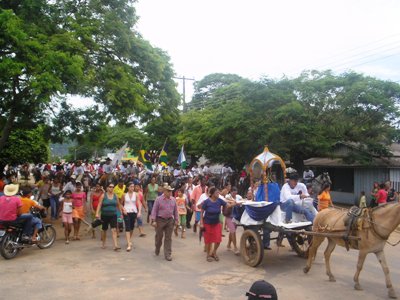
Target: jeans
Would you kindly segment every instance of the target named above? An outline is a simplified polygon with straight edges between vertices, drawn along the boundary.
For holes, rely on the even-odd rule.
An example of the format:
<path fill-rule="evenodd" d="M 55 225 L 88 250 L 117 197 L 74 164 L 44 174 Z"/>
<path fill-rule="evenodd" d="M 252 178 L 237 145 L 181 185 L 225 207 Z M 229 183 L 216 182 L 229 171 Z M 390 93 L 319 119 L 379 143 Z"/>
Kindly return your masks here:
<path fill-rule="evenodd" d="M 59 196 L 52 195 L 53 196 L 50 196 L 51 215 L 52 220 L 53 219 L 57 219 L 57 217 L 59 206 Z"/>
<path fill-rule="evenodd" d="M 23 223 L 23 233 L 26 235 L 30 235 L 32 227 L 32 220 L 33 216 L 30 214 L 21 214 L 23 215 L 18 216 L 16 220 L 13 222 L 22 223 Z"/>
<path fill-rule="evenodd" d="M 189 228 L 191 227 L 191 221 L 193 213 L 193 211 L 192 210 L 188 210 L 187 212 L 186 219 L 186 227 Z"/>
<path fill-rule="evenodd" d="M 32 229 L 34 228 L 38 229 L 38 230 L 42 228 L 42 222 L 39 218 L 35 217 L 32 217 Z M 33 233 L 33 230 L 31 230 L 31 233 Z"/>
<path fill-rule="evenodd" d="M 289 199 L 285 202 L 281 202 L 280 204 L 281 208 L 286 214 L 285 222 L 289 222 L 292 218 L 292 214 L 293 212 L 305 215 L 306 219 L 309 221 L 313 222 L 315 216 L 314 215 L 310 210 L 300 205 L 296 205 L 292 199 Z"/>
<path fill-rule="evenodd" d="M 152 209 L 154 205 L 155 200 L 147 200 L 148 215 L 151 216 Z"/>
<path fill-rule="evenodd" d="M 265 228 L 263 230 L 263 244 L 264 248 L 269 247 L 270 247 L 270 231 Z"/>

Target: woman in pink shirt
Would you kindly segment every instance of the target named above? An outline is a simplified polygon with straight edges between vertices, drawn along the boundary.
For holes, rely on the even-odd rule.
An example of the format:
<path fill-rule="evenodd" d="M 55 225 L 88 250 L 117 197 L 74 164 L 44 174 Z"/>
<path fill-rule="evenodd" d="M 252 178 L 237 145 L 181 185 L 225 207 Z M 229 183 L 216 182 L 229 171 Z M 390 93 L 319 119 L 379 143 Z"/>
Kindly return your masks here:
<path fill-rule="evenodd" d="M 73 210 L 72 214 L 74 225 L 74 235 L 73 240 L 80 240 L 79 233 L 80 228 L 81 220 L 83 220 L 85 216 L 85 211 L 84 206 L 86 202 L 86 193 L 82 191 L 82 185 L 81 181 L 76 183 L 76 188 L 74 192 L 71 196 L 73 205 Z"/>

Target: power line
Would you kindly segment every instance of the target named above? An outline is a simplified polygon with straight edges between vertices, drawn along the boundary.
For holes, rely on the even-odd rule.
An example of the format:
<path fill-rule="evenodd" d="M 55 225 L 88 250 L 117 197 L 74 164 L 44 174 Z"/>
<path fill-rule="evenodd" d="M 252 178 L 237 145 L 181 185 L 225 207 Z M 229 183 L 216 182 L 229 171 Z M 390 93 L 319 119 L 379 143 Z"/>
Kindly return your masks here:
<path fill-rule="evenodd" d="M 381 54 L 385 53 L 392 50 L 400 49 L 400 41 L 398 41 L 394 44 L 395 46 L 384 50 L 379 52 L 374 52 L 370 54 L 368 53 L 371 51 L 365 51 L 364 53 L 360 53 L 352 56 L 346 57 L 345 56 L 343 61 L 342 59 L 342 62 L 337 62 L 327 63 L 319 66 L 319 68 L 325 68 L 331 66 L 339 66 L 345 64 L 350 63 L 355 60 L 362 60 L 366 58 L 375 56 Z M 377 50 L 389 46 L 387 45 L 384 46 L 372 49 L 370 50 Z M 368 55 L 363 55 L 366 54 Z"/>
<path fill-rule="evenodd" d="M 324 69 L 329 68 L 333 69 L 337 66 L 342 65 L 346 63 L 354 63 L 354 61 L 359 61 L 364 59 L 370 57 L 381 54 L 380 52 L 373 54 L 372 53 L 382 48 L 384 53 L 388 52 L 389 50 L 393 50 L 398 48 L 400 40 L 393 41 L 389 42 L 381 43 L 383 41 L 387 41 L 395 37 L 399 37 L 400 33 L 396 33 L 385 37 L 370 43 L 355 47 L 332 56 L 324 58 L 323 60 L 332 61 L 330 62 L 321 64 L 317 64 L 317 66 L 310 68 L 313 69 Z M 338 57 L 341 57 L 341 59 L 335 61 L 333 60 Z M 308 67 L 305 67 L 303 69 L 311 69 Z M 345 56 L 350 53 L 350 56 Z M 368 48 L 372 46 L 374 48 Z M 362 51 L 356 51 L 360 49 Z"/>
<path fill-rule="evenodd" d="M 338 53 L 332 56 L 326 58 L 326 59 L 330 59 L 344 55 L 345 55 L 348 53 L 354 52 L 354 50 L 362 49 L 366 49 L 365 48 L 381 42 L 382 41 L 384 41 L 390 39 L 390 38 L 399 36 L 400 38 L 400 33 L 395 33 L 397 34 L 390 35 L 375 41 L 359 46 L 354 47 L 344 51 Z"/>

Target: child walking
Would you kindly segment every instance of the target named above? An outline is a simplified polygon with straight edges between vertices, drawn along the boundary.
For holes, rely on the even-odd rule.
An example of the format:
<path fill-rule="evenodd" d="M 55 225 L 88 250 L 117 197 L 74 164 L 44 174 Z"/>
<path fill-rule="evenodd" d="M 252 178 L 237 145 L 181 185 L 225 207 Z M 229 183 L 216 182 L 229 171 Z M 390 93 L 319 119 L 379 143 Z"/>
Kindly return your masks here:
<path fill-rule="evenodd" d="M 73 222 L 72 214 L 73 208 L 72 197 L 72 193 L 69 189 L 64 193 L 64 197 L 60 199 L 60 212 L 62 219 L 63 224 L 64 226 L 65 240 L 65 244 L 69 244 L 70 238 L 70 234 L 72 230 Z"/>
<path fill-rule="evenodd" d="M 178 236 L 178 226 L 181 230 L 181 238 L 183 239 L 185 238 L 186 224 L 187 206 L 187 202 L 183 192 L 181 188 L 176 192 L 178 193 L 176 199 L 177 208 L 179 217 L 179 224 L 180 225 L 176 225 L 174 232 L 175 232 L 175 236 Z"/>

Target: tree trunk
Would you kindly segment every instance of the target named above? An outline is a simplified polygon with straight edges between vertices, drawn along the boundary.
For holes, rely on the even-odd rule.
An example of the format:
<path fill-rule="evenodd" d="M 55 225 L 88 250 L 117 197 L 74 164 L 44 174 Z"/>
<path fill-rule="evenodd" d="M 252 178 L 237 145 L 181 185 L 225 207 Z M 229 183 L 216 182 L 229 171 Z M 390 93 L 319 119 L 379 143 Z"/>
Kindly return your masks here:
<path fill-rule="evenodd" d="M 293 155 L 292 157 L 291 155 L 291 161 L 293 164 L 293 166 L 297 171 L 300 177 L 302 177 L 304 169 L 304 161 L 302 157 L 297 155 Z"/>
<path fill-rule="evenodd" d="M 14 108 L 11 108 L 9 116 L 5 125 L 2 130 L 0 140 L 0 150 L 1 152 L 4 148 L 7 142 L 9 137 L 12 130 L 13 125 L 16 117 Z"/>

